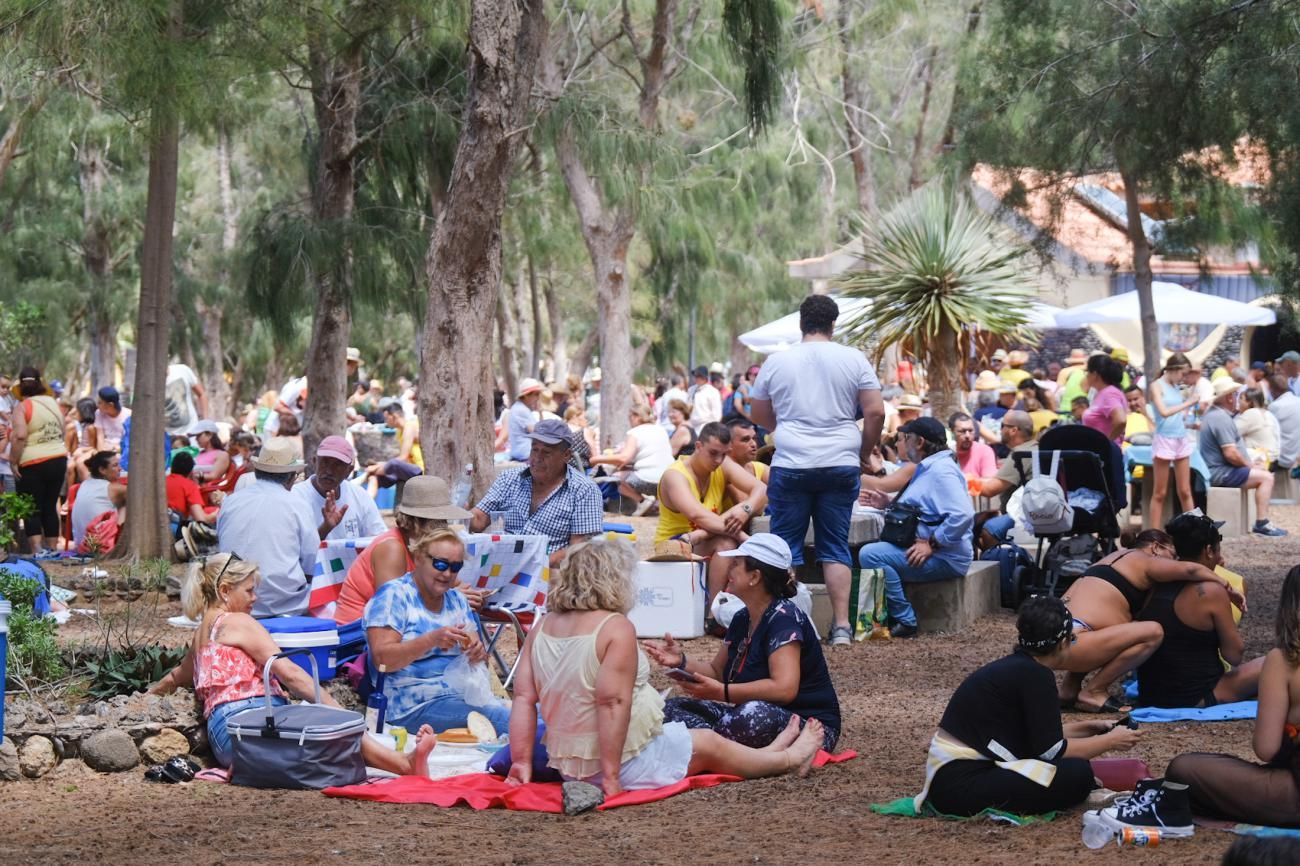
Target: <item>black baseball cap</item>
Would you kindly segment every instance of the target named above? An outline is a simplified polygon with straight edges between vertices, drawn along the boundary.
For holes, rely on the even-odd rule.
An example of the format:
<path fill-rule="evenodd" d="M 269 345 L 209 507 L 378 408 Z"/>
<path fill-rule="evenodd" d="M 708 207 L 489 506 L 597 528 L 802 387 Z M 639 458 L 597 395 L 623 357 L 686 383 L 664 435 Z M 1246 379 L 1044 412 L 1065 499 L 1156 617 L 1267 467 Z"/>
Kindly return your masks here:
<path fill-rule="evenodd" d="M 931 417 L 920 417 L 908 422 L 899 428 L 899 432 L 918 436 L 934 444 L 946 445 L 947 441 L 945 428 L 941 422 Z"/>

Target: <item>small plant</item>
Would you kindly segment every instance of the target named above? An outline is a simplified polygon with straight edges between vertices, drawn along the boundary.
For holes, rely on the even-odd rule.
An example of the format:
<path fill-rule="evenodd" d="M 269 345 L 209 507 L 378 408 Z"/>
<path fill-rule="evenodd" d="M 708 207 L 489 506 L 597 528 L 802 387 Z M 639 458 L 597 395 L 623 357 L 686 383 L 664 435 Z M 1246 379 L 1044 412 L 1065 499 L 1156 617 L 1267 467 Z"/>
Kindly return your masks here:
<path fill-rule="evenodd" d="M 119 695 L 128 695 L 147 690 L 183 659 L 188 648 L 152 645 L 126 650 L 111 650 L 99 658 L 82 658 L 81 665 L 91 679 L 86 691 L 89 696 L 96 699 L 106 699 Z"/>
<path fill-rule="evenodd" d="M 53 620 L 38 616 L 34 609 L 36 599 L 44 589 L 43 585 L 32 578 L 6 571 L 0 571 L 0 595 L 10 602 L 12 609 L 9 619 L 7 680 L 16 684 L 38 681 L 50 682 L 63 676 L 66 671 L 55 636 L 56 624 Z"/>
<path fill-rule="evenodd" d="M 18 521 L 35 513 L 34 499 L 27 494 L 13 493 L 0 493 L 0 549 L 10 548 L 16 540 L 16 534 L 14 530 Z"/>

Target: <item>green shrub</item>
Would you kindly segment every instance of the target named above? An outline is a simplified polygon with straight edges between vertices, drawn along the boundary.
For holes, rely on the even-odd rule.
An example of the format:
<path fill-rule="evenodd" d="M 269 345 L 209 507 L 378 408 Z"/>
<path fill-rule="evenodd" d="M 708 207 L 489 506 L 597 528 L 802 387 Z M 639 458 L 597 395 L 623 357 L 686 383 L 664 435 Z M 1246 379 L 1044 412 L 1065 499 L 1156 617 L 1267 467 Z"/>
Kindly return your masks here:
<path fill-rule="evenodd" d="M 34 611 L 35 600 L 45 587 L 39 582 L 15 573 L 0 571 L 0 593 L 13 607 L 9 618 L 7 682 L 16 685 L 37 681 L 50 682 L 63 676 L 67 672 L 55 637 L 57 626 L 53 620 L 37 616 Z"/>
<path fill-rule="evenodd" d="M 187 651 L 186 647 L 173 648 L 153 645 L 125 650 L 112 650 L 97 658 L 82 658 L 79 665 L 91 678 L 86 694 L 97 699 L 106 699 L 119 695 L 128 695 L 148 690 L 150 686 L 159 680 L 183 659 Z"/>
<path fill-rule="evenodd" d="M 15 493 L 0 493 L 0 549 L 8 548 L 14 543 L 15 539 L 14 529 L 16 522 L 35 513 L 35 505 L 34 500 L 30 495 Z"/>

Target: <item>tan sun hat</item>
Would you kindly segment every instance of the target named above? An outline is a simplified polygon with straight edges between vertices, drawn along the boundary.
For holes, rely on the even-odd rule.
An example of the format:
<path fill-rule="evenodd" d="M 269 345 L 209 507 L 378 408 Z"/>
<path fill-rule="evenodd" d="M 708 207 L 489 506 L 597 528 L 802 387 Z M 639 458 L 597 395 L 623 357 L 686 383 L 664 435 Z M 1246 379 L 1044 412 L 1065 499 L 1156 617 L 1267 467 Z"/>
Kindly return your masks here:
<path fill-rule="evenodd" d="M 519 382 L 517 392 L 517 397 L 522 397 L 534 393 L 541 392 L 544 388 L 543 384 L 538 380 L 530 377 L 526 377 Z"/>
<path fill-rule="evenodd" d="M 446 481 L 438 476 L 420 475 L 412 478 L 406 482 L 403 489 L 401 501 L 396 508 L 396 512 L 419 518 L 449 520 L 461 520 L 471 518 L 471 512 L 452 504 L 450 490 Z"/>
<path fill-rule="evenodd" d="M 300 472 L 305 468 L 305 464 L 300 458 L 293 442 L 288 437 L 272 437 L 265 442 L 256 457 L 252 457 L 250 461 L 255 470 L 278 474 L 288 474 Z"/>
<path fill-rule="evenodd" d="M 1213 389 L 1216 400 L 1230 393 L 1234 393 L 1240 389 L 1241 385 L 1230 377 L 1221 377 L 1213 382 Z"/>
<path fill-rule="evenodd" d="M 980 372 L 976 379 L 974 387 L 976 391 L 997 391 L 1000 385 L 1001 380 L 997 373 L 990 370 L 985 370 Z"/>
<path fill-rule="evenodd" d="M 646 560 L 650 562 L 671 562 L 702 561 L 704 557 L 694 554 L 691 545 L 683 539 L 669 539 L 656 542 L 653 555 Z"/>
<path fill-rule="evenodd" d="M 899 399 L 898 410 L 908 409 L 915 410 L 922 410 L 924 405 L 920 397 L 914 394 L 906 393 Z"/>
<path fill-rule="evenodd" d="M 1083 348 L 1072 348 L 1066 360 L 1068 365 L 1079 364 L 1085 364 L 1088 359 L 1088 354 Z"/>

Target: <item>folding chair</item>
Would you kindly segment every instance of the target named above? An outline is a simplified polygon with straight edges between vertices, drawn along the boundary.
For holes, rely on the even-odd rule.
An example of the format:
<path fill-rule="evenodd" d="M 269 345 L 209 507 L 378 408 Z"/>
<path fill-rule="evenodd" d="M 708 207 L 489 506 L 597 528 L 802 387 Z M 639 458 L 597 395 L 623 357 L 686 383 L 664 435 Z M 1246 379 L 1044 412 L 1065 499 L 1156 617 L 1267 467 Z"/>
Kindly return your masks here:
<path fill-rule="evenodd" d="M 527 634 L 541 617 L 540 608 L 533 608 L 520 604 L 497 605 L 486 603 L 479 613 L 479 626 L 480 636 L 489 655 L 498 668 L 503 687 L 510 692 Z M 515 660 L 507 665 L 497 645 L 500 637 L 508 628 L 512 628 L 518 642 Z"/>
<path fill-rule="evenodd" d="M 480 634 L 488 654 L 499 669 L 505 689 L 510 689 L 518 663 L 518 652 L 513 663 L 507 663 L 499 646 L 501 635 L 511 628 L 521 651 L 528 632 L 542 616 L 548 588 L 549 562 L 546 536 L 470 535 L 467 542 L 466 561 L 468 574 L 463 572 L 461 578 L 469 586 L 487 592 L 484 605 L 478 616 Z"/>
<path fill-rule="evenodd" d="M 594 476 L 590 479 L 600 488 L 603 502 L 608 503 L 615 502 L 616 513 L 623 514 L 623 496 L 620 489 L 620 479 L 615 476 Z"/>

